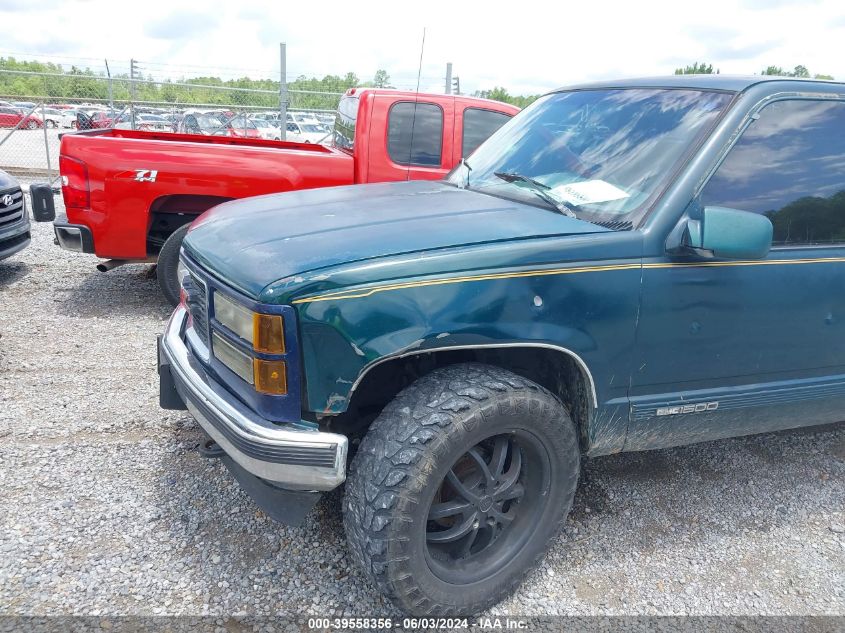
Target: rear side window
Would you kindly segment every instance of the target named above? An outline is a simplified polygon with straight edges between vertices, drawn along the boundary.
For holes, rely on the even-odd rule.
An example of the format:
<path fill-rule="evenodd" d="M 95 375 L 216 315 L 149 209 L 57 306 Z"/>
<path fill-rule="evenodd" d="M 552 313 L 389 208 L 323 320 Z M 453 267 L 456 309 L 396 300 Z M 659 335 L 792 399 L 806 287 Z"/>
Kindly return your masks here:
<path fill-rule="evenodd" d="M 400 165 L 435 167 L 439 167 L 441 163 L 443 123 L 443 110 L 438 106 L 430 103 L 398 102 L 391 107 L 388 119 L 388 153 L 392 161 Z"/>
<path fill-rule="evenodd" d="M 339 104 L 334 127 L 334 146 L 343 149 L 352 151 L 354 148 L 354 141 L 357 116 L 359 105 L 359 97 L 344 96 L 341 100 Z"/>
<path fill-rule="evenodd" d="M 703 205 L 722 206 L 763 214 L 770 219 L 774 227 L 773 244 L 783 246 L 845 244 L 845 104 L 841 101 L 784 100 L 770 104 L 761 110 L 759 118 L 746 129 L 702 192 L 701 198 Z"/>
<path fill-rule="evenodd" d="M 462 157 L 467 157 L 483 142 L 512 117 L 508 114 L 477 108 L 467 108 L 464 112 L 463 123 Z"/>

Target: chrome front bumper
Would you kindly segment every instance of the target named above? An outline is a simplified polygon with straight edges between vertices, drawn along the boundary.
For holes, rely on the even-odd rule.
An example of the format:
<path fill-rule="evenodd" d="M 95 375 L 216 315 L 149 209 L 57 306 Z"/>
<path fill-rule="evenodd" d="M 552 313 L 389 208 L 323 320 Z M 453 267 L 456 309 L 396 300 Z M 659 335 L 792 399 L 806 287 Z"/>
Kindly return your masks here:
<path fill-rule="evenodd" d="M 225 452 L 228 456 L 249 473 L 275 486 L 296 490 L 326 491 L 335 488 L 345 480 L 348 439 L 339 434 L 289 428 L 258 417 L 211 377 L 191 354 L 183 339 L 188 314 L 183 306 L 179 306 L 170 318 L 160 345 L 159 370 L 170 372 L 177 391 L 190 412 L 206 432 Z"/>

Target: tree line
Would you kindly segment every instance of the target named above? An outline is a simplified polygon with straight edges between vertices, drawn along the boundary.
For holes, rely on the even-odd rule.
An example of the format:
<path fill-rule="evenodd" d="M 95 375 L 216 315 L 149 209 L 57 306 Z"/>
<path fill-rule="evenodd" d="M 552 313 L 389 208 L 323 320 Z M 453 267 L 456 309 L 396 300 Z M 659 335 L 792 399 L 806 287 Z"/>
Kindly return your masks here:
<path fill-rule="evenodd" d="M 784 69 L 783 67 L 771 65 L 761 71 L 761 75 L 804 78 L 812 78 L 824 80 L 833 80 L 834 76 L 826 74 L 811 74 L 807 67 L 802 65 L 797 65 L 791 70 Z M 684 67 L 674 69 L 674 75 L 700 74 L 720 74 L 719 68 L 714 70 L 713 64 L 695 62 Z"/>
<path fill-rule="evenodd" d="M 114 74 L 111 79 L 103 72 L 75 66 L 65 67 L 60 64 L 18 60 L 13 57 L 0 57 L 0 97 L 45 98 L 51 101 L 108 101 L 111 97 L 116 103 L 129 101 L 179 105 L 204 104 L 237 105 L 266 108 L 279 107 L 280 80 L 244 78 L 226 80 L 211 76 L 156 80 L 152 74 L 138 74 L 134 83 L 127 73 Z M 289 94 L 289 107 L 308 109 L 336 109 L 338 101 L 338 95 L 318 93 L 342 93 L 352 87 L 390 87 L 390 76 L 381 68 L 375 74 L 372 81 L 362 81 L 353 71 L 342 75 L 326 75 L 322 78 L 301 76 L 287 83 Z M 3 70 L 40 73 L 36 75 L 2 73 Z M 237 89 L 268 91 L 264 93 L 242 91 Z"/>
<path fill-rule="evenodd" d="M 52 101 L 81 101 L 88 100 L 124 102 L 130 101 L 180 105 L 203 104 L 238 105 L 263 108 L 278 108 L 280 81 L 245 77 L 224 80 L 214 76 L 156 80 L 152 74 L 140 74 L 133 86 L 127 73 L 116 74 L 109 80 L 105 73 L 72 65 L 68 70 L 60 64 L 18 60 L 13 57 L 0 57 L 0 97 L 42 97 Z M 391 87 L 389 74 L 383 69 L 378 69 L 371 81 L 362 81 L 353 71 L 342 75 L 326 75 L 321 78 L 300 76 L 287 84 L 289 92 L 289 107 L 305 109 L 335 109 L 339 98 L 335 95 L 318 93 L 342 93 L 352 87 Z M 490 89 L 476 90 L 473 96 L 505 102 L 522 108 L 536 100 L 540 95 L 513 95 L 504 87 L 496 86 Z M 812 74 L 804 65 L 797 65 L 791 71 L 778 66 L 767 66 L 760 74 L 790 77 L 813 77 L 817 79 L 834 79 L 830 74 Z M 709 63 L 695 62 L 684 67 L 675 69 L 674 74 L 719 74 L 720 70 Z M 33 72 L 39 75 L 4 74 L 2 70 Z M 265 93 L 245 92 L 234 89 L 261 90 Z M 47 74 L 62 75 L 56 77 Z"/>

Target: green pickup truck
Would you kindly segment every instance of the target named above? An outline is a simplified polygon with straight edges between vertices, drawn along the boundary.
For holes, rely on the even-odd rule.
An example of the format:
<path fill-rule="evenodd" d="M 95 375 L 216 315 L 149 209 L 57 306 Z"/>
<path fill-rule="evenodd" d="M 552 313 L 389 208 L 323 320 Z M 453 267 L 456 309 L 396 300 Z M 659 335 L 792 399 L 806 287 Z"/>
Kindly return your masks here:
<path fill-rule="evenodd" d="M 496 132 L 442 181 L 380 184 L 275 194 L 221 204 L 196 220 L 185 240 L 180 261 L 181 301 L 158 344 L 161 406 L 189 410 L 209 437 L 200 451 L 223 462 L 269 516 L 296 525 L 324 492 L 345 484 L 343 508 L 349 548 L 365 573 L 403 611 L 416 614 L 472 614 L 505 597 L 543 553 L 570 511 L 583 458 L 840 421 L 845 400 L 845 83 L 758 77 L 676 76 L 575 86 L 543 96 Z M 421 160 L 411 138 L 407 151 L 410 163 Z"/>

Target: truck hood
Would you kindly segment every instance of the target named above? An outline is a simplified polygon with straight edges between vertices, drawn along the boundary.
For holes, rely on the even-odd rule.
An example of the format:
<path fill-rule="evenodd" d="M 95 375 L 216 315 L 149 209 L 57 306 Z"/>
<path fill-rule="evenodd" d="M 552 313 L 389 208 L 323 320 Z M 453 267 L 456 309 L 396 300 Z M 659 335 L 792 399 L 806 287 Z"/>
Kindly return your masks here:
<path fill-rule="evenodd" d="M 268 284 L 288 277 L 344 264 L 397 255 L 509 240 L 602 232 L 608 229 L 545 209 L 435 182 L 418 181 L 326 188 L 267 195 L 228 202 L 211 209 L 195 221 L 184 242 L 186 252 L 221 280 L 255 299 Z"/>

